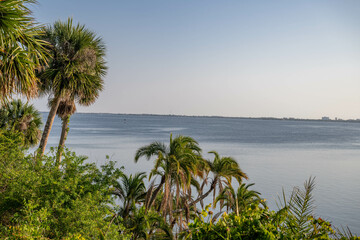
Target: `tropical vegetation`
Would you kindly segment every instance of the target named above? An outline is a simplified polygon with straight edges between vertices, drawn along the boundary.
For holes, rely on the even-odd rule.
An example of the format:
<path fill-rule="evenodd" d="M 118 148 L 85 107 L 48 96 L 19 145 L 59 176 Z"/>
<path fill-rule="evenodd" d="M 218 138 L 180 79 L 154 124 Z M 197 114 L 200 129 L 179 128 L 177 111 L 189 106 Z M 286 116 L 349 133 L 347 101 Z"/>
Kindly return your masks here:
<path fill-rule="evenodd" d="M 26 147 L 33 147 L 39 142 L 41 134 L 41 130 L 40 129 L 42 122 L 40 114 L 34 107 L 33 105 L 26 103 L 25 104 L 20 100 L 15 100 L 5 103 L 0 109 L 0 129 L 9 130 L 16 132 L 22 133 L 23 140 Z"/>
<path fill-rule="evenodd" d="M 101 166 L 86 162 L 86 157 L 77 155 L 64 147 L 69 127 L 69 119 L 76 109 L 75 103 L 89 105 L 95 101 L 103 87 L 103 78 L 107 68 L 104 59 L 104 45 L 101 39 L 82 25 L 74 25 L 71 18 L 64 22 L 58 21 L 52 26 L 43 29 L 35 24 L 27 5 L 35 0 L 2 0 L 0 4 L 0 143 L 0 235 L 1 239 L 152 239 L 358 239 L 347 229 L 338 230 L 328 222 L 314 215 L 313 191 L 315 184 L 314 178 L 309 178 L 302 188 L 295 187 L 289 198 L 285 192 L 278 200 L 278 210 L 270 210 L 258 191 L 251 189 L 255 184 L 245 182 L 249 176 L 241 169 L 238 161 L 228 156 L 223 156 L 212 150 L 213 159 L 206 159 L 197 141 L 189 136 L 170 136 L 168 144 L 156 141 L 139 148 L 135 154 L 135 163 L 144 159 L 153 161 L 154 165 L 149 173 L 143 172 L 127 175 L 125 169 L 112 160 Z M 32 106 L 19 100 L 10 101 L 14 92 L 29 97 L 48 93 L 50 110 L 39 148 L 39 154 L 32 154 L 30 148 L 39 141 L 41 120 L 39 114 Z M 56 114 L 63 120 L 59 147 L 44 155 L 47 139 Z"/>
<path fill-rule="evenodd" d="M 244 183 L 245 175 L 238 167 L 234 166 L 234 170 L 220 175 L 225 179 L 222 191 L 215 195 L 215 200 L 211 198 L 211 194 L 202 199 L 201 185 L 207 186 L 214 191 L 213 182 L 219 176 L 219 172 L 211 172 L 209 164 L 228 157 L 216 156 L 214 161 L 205 160 L 196 141 L 189 137 L 181 136 L 171 137 L 169 146 L 158 142 L 154 142 L 139 149 L 136 154 L 136 159 L 149 156 L 154 162 L 154 167 L 149 174 L 151 180 L 157 175 L 160 181 L 147 182 L 145 172 L 127 175 L 124 168 L 118 166 L 112 160 L 99 168 L 94 164 L 86 163 L 86 157 L 76 155 L 65 149 L 62 162 L 57 162 L 55 149 L 42 157 L 29 155 L 22 138 L 16 131 L 6 129 L 0 131 L 0 234 L 3 239 L 360 239 L 347 231 L 336 230 L 329 222 L 314 216 L 314 205 L 312 192 L 314 188 L 314 177 L 306 181 L 303 188 L 294 188 L 288 200 L 285 192 L 279 201 L 279 209 L 275 211 L 268 208 L 265 201 L 257 191 L 250 189 L 255 185 Z M 241 173 L 240 182 L 234 177 L 233 172 Z M 216 204 L 224 202 L 217 207 L 211 204 L 214 200 Z M 199 199 L 207 204 L 202 208 Z"/>

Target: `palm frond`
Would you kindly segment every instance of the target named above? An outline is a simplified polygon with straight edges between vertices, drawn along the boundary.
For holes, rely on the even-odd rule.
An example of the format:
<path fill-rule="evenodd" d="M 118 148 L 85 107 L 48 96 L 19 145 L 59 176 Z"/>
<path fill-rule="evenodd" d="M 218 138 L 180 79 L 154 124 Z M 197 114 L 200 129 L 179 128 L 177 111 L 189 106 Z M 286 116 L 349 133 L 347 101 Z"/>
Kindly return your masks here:
<path fill-rule="evenodd" d="M 294 186 L 289 202 L 289 209 L 295 218 L 294 224 L 290 224 L 294 230 L 298 232 L 302 232 L 306 231 L 308 227 L 306 223 L 308 222 L 308 218 L 312 215 L 315 207 L 314 204 L 314 199 L 312 193 L 315 187 L 315 178 L 311 177 L 304 183 L 304 190 Z"/>
<path fill-rule="evenodd" d="M 157 153 L 161 153 L 165 154 L 166 152 L 166 146 L 162 143 L 158 142 L 154 142 L 149 145 L 142 147 L 138 149 L 135 155 L 135 161 L 136 163 L 139 159 L 141 157 L 145 156 L 147 159 L 148 160 L 153 156 L 159 154 Z"/>
<path fill-rule="evenodd" d="M 37 24 L 31 15 L 32 14 L 27 5 L 35 3 L 37 1 L 29 0 L 7 0 L 1 1 L 0 16 L 0 95 L 4 98 L 10 97 L 14 93 L 18 93 L 23 94 L 28 97 L 33 97 L 37 95 L 37 87 L 38 79 L 35 72 L 47 65 L 47 60 L 48 54 L 47 49 L 48 43 L 39 38 L 43 33 L 42 26 Z"/>

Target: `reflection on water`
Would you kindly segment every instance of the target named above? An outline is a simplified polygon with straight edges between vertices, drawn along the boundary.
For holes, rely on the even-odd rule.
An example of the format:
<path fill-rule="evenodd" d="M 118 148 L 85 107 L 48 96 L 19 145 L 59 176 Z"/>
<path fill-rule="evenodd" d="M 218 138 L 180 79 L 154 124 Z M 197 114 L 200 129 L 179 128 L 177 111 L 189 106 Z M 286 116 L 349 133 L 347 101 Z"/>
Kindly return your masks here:
<path fill-rule="evenodd" d="M 149 172 L 153 165 L 151 161 L 141 160 L 136 165 L 133 160 L 136 149 L 153 141 L 168 142 L 170 133 L 191 136 L 198 141 L 204 152 L 204 156 L 210 158 L 208 151 L 215 150 L 221 154 L 231 156 L 238 160 L 242 169 L 250 176 L 249 182 L 256 183 L 254 189 L 260 191 L 263 197 L 267 199 L 271 208 L 276 209 L 275 200 L 284 188 L 288 193 L 293 186 L 298 186 L 311 176 L 316 176 L 315 200 L 317 204 L 316 213 L 338 226 L 347 225 L 356 233 L 360 234 L 360 173 L 360 163 L 359 159 L 360 151 L 360 124 L 347 122 L 299 121 L 245 119 L 235 118 L 164 116 L 100 114 L 75 114 L 70 121 L 70 130 L 66 146 L 80 154 L 87 155 L 90 161 L 95 162 L 100 165 L 104 162 L 107 154 L 121 166 L 124 166 L 127 173 L 134 173 L 138 171 L 144 171 Z M 57 118 L 49 139 L 48 147 L 57 145 L 60 134 L 60 122 Z"/>

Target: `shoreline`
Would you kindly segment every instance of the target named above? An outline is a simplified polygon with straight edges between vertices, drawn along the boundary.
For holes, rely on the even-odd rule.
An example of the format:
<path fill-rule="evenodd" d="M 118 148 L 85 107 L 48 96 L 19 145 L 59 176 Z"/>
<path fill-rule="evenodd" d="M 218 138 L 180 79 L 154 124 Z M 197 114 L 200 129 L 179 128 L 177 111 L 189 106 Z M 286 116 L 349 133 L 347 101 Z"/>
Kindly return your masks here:
<path fill-rule="evenodd" d="M 212 115 L 214 116 L 200 115 L 187 115 L 165 114 L 155 114 L 141 113 L 137 114 L 133 113 L 106 113 L 96 112 L 92 113 L 84 112 L 77 112 L 74 114 L 95 114 L 112 115 L 143 116 L 159 116 L 174 117 L 195 118 L 219 118 L 238 119 L 259 120 L 268 120 L 289 121 L 306 121 L 327 122 L 345 122 L 356 123 L 360 123 L 360 119 L 345 119 L 347 120 L 342 119 L 330 120 L 332 119 L 327 120 L 319 119 L 313 119 L 293 118 L 289 118 L 285 117 L 281 118 L 273 117 L 238 117 L 222 116 Z M 42 111 L 39 112 L 42 114 L 48 114 L 48 112 Z"/>

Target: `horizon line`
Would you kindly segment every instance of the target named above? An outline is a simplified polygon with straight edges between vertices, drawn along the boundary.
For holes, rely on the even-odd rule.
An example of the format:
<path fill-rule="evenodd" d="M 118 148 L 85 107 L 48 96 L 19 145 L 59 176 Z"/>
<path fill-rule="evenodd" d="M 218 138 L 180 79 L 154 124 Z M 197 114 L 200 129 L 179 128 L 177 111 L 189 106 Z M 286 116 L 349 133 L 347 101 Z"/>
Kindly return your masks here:
<path fill-rule="evenodd" d="M 316 118 L 306 118 L 284 117 L 252 117 L 236 116 L 232 116 L 210 115 L 196 115 L 174 114 L 168 114 L 146 113 L 119 113 L 99 112 L 76 112 L 74 113 L 85 114 L 102 114 L 123 115 L 132 115 L 153 116 L 163 116 L 184 117 L 196 117 L 217 118 L 230 118 L 249 119 L 270 120 L 293 120 L 314 121 L 345 121 L 360 122 L 360 119 L 342 119 L 338 118 L 332 119 L 331 118 L 327 119 L 323 119 L 325 116 L 324 117 L 315 119 Z M 49 111 L 38 111 L 41 113 L 49 113 Z"/>

